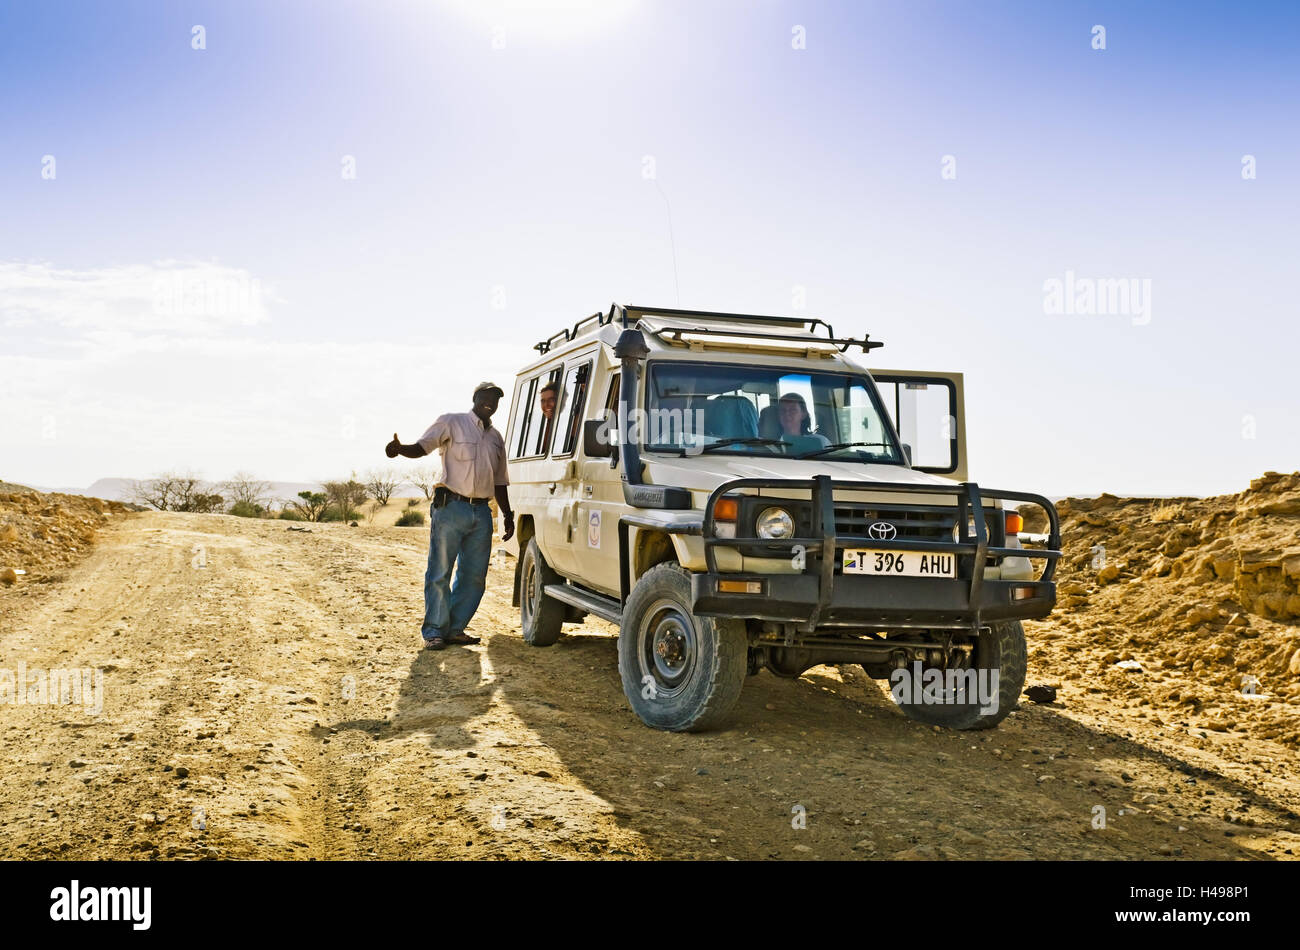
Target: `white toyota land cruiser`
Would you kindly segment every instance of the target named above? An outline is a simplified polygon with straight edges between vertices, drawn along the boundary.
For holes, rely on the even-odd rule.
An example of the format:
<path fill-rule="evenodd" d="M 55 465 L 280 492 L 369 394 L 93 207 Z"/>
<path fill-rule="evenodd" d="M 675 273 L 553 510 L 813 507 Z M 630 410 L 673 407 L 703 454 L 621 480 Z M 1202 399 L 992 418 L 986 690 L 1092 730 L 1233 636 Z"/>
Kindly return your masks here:
<path fill-rule="evenodd" d="M 1055 605 L 1054 569 L 1060 554 L 1059 521 L 1052 503 L 1039 495 L 986 489 L 966 480 L 961 374 L 863 369 L 845 357 L 853 347 L 868 355 L 880 342 L 839 337 L 820 319 L 711 313 L 615 304 L 536 345 L 540 355 L 516 377 L 507 435 L 512 501 L 517 517 L 515 595 L 526 641 L 540 647 L 556 642 L 564 625 L 592 614 L 619 625 L 619 668 L 627 700 L 645 724 L 668 730 L 702 730 L 722 724 L 738 699 L 744 679 L 764 669 L 792 678 L 819 664 L 859 663 L 874 678 L 891 679 L 895 701 L 914 720 L 959 729 L 994 727 L 1014 708 L 1026 678 L 1026 643 L 1020 619 L 1045 617 Z M 1050 526 L 1036 548 L 1021 546 L 1021 516 L 1002 502 L 1040 505 Z M 543 388 L 558 396 L 549 416 L 542 408 Z"/>

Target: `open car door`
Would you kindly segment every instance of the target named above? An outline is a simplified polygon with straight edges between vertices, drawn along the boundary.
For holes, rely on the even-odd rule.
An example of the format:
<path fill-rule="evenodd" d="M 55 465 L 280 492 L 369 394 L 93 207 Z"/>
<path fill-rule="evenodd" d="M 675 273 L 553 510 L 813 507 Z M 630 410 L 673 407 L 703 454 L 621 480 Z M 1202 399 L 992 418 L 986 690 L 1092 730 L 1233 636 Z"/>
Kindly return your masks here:
<path fill-rule="evenodd" d="M 870 373 L 879 390 L 884 404 L 905 447 L 911 454 L 912 468 L 962 481 L 967 481 L 966 440 L 964 418 L 963 375 L 959 373 L 907 370 L 872 369 Z"/>

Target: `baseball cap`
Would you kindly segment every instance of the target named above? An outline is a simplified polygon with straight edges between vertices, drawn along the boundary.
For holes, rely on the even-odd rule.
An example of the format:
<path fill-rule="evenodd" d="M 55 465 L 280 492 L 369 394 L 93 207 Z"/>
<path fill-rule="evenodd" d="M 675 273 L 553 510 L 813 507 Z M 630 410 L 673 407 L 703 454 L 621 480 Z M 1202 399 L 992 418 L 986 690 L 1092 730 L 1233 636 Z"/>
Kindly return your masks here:
<path fill-rule="evenodd" d="M 481 392 L 486 390 L 491 391 L 495 391 L 499 398 L 504 396 L 503 390 L 494 383 L 487 381 L 480 383 L 475 387 L 473 395 L 476 396 Z"/>

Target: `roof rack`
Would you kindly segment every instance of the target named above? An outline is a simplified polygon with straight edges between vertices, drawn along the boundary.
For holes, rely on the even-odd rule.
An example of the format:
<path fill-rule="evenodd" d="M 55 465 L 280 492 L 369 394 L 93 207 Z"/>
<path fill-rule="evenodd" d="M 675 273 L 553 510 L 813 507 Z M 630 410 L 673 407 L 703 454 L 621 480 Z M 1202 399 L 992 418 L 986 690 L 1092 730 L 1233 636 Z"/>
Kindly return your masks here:
<path fill-rule="evenodd" d="M 721 320 L 734 324 L 755 324 L 756 330 L 746 329 L 746 336 L 799 342 L 807 339 L 803 334 L 768 332 L 757 327 L 801 329 L 807 334 L 816 334 L 818 326 L 825 329 L 827 342 L 837 346 L 842 353 L 855 346 L 865 353 L 884 345 L 882 341 L 871 341 L 867 333 L 861 339 L 850 337 L 836 337 L 831 324 L 819 318 L 806 317 L 754 315 L 613 304 L 607 313 L 598 312 L 580 320 L 571 328 L 565 329 L 534 345 L 544 355 L 556 346 L 574 340 L 583 328 L 595 320 L 598 327 L 612 323 L 617 312 L 625 327 L 647 315 L 698 317 Z M 734 330 L 718 328 L 674 326 L 661 328 L 660 332 L 688 332 L 724 336 L 735 335 Z"/>
<path fill-rule="evenodd" d="M 576 322 L 572 328 L 563 329 L 533 346 L 539 353 L 544 354 L 548 352 L 556 346 L 570 341 L 576 338 L 584 327 L 594 320 L 599 327 L 608 324 L 613 318 L 617 305 L 612 304 L 608 313 L 604 314 L 597 312 Z"/>

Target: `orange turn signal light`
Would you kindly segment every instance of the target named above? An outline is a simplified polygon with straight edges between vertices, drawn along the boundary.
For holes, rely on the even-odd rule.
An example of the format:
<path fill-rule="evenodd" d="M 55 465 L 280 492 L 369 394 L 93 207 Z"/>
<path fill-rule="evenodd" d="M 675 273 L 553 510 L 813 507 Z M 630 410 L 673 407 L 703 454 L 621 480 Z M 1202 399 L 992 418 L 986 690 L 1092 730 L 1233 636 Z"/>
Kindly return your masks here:
<path fill-rule="evenodd" d="M 738 518 L 739 504 L 737 498 L 730 498 L 724 497 L 719 499 L 715 502 L 714 509 L 714 520 L 735 522 Z"/>
<path fill-rule="evenodd" d="M 1023 531 L 1024 519 L 1018 512 L 1004 512 L 1006 536 L 1013 536 Z"/>
<path fill-rule="evenodd" d="M 761 595 L 763 591 L 763 583 L 759 581 L 718 580 L 717 590 L 721 593 L 735 593 Z"/>

